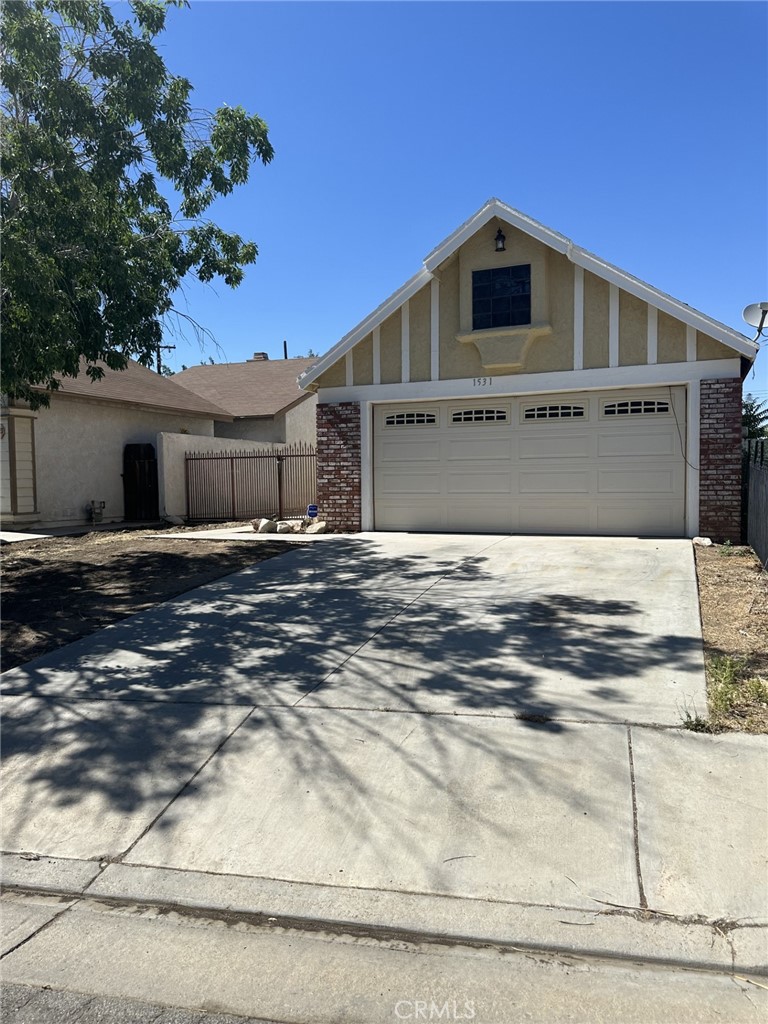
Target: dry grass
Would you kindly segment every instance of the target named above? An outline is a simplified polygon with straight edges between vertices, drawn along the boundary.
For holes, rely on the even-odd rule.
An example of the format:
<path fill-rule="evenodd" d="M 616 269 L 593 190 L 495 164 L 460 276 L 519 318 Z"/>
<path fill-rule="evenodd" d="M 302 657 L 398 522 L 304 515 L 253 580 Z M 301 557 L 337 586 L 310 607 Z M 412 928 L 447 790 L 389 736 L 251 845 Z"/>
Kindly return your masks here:
<path fill-rule="evenodd" d="M 688 716 L 685 724 L 694 730 L 714 732 L 734 730 L 768 734 L 768 576 L 750 547 L 718 545 L 710 548 L 696 548 L 696 556 L 708 692 L 708 717 Z"/>

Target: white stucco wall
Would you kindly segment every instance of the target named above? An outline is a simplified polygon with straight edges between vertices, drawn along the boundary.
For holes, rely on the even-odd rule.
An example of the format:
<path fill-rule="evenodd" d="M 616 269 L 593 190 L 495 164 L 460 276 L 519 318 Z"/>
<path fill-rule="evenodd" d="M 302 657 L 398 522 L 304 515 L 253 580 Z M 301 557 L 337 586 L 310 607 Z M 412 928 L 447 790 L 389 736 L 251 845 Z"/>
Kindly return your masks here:
<path fill-rule="evenodd" d="M 54 396 L 49 409 L 41 409 L 35 422 L 38 502 L 41 525 L 68 525 L 88 522 L 86 508 L 91 500 L 106 502 L 104 522 L 123 520 L 124 514 L 122 470 L 124 445 L 136 443 L 149 443 L 156 446 L 158 432 L 188 432 L 183 435 L 213 436 L 213 419 L 191 415 L 168 413 L 92 401 Z"/>
<path fill-rule="evenodd" d="M 270 450 L 276 446 L 268 443 L 244 440 L 213 437 L 193 437 L 187 434 L 169 433 L 159 433 L 156 439 L 156 446 L 158 461 L 159 505 L 161 516 L 171 516 L 186 517 L 187 511 L 185 465 L 185 453 L 190 452 L 261 451 Z"/>

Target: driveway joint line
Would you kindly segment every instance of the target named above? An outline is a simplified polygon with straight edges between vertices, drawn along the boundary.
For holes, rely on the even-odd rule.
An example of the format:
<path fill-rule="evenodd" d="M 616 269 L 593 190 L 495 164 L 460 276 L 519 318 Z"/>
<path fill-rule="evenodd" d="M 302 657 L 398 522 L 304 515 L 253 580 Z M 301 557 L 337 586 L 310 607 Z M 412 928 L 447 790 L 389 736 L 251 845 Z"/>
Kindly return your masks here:
<path fill-rule="evenodd" d="M 639 829 L 636 790 L 636 784 L 631 730 L 631 726 L 627 725 L 628 756 L 630 780 L 633 826 L 633 844 L 640 905 L 644 910 L 649 909 L 643 883 L 639 844 Z"/>
<path fill-rule="evenodd" d="M 43 931 L 56 922 L 82 901 L 83 897 L 80 893 L 68 896 L 72 901 L 69 906 L 63 908 L 60 912 L 56 914 L 11 948 L 5 951 L 0 957 L 1 961 L 36 937 Z M 11 886 L 4 885 L 2 890 L 12 892 L 20 891 Z M 57 895 L 53 893 L 41 889 L 40 894 L 49 895 Z M 38 891 L 32 890 L 35 895 Z M 20 890 L 23 892 L 29 891 L 27 890 Z"/>
<path fill-rule="evenodd" d="M 309 696 L 330 680 L 333 675 L 341 670 L 352 658 L 357 656 L 360 652 L 398 617 L 406 611 L 435 586 L 466 563 L 479 556 L 507 538 L 502 537 L 473 554 L 463 558 L 449 570 L 404 605 L 394 615 L 375 630 L 357 649 L 353 651 L 310 690 L 299 698 L 292 706 L 297 707 L 305 697 Z"/>
<path fill-rule="evenodd" d="M 160 819 L 187 789 L 225 745 L 254 713 L 256 707 L 252 706 L 250 710 L 234 728 L 228 733 L 224 737 L 210 754 L 177 792 L 121 854 L 109 860 L 94 878 L 83 888 L 83 895 L 87 894 L 90 887 L 101 875 L 111 863 L 121 863 L 124 859 L 133 849 L 151 830 Z"/>

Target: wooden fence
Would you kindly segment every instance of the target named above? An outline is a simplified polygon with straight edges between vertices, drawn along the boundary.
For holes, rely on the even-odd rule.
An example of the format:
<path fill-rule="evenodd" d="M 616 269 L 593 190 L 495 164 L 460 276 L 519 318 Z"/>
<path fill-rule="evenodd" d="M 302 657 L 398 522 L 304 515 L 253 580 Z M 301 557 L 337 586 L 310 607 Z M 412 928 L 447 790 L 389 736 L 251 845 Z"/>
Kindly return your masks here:
<path fill-rule="evenodd" d="M 316 453 L 311 445 L 297 444 L 262 452 L 229 451 L 218 453 L 186 452 L 185 459 L 187 518 L 192 521 L 237 520 L 276 516 L 280 518 L 304 516 L 308 505 L 315 502 L 316 488 Z"/>
<path fill-rule="evenodd" d="M 744 486 L 746 502 L 746 541 L 753 549 L 764 566 L 768 563 L 768 439 L 753 439 L 744 442 Z"/>

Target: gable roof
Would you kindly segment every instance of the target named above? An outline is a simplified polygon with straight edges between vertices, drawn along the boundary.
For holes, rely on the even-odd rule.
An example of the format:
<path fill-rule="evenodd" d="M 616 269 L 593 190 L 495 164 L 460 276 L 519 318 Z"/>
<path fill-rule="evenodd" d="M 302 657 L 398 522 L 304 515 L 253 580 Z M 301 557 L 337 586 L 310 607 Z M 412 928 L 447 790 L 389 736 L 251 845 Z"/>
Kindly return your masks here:
<path fill-rule="evenodd" d="M 297 377 L 315 364 L 316 357 L 281 360 L 257 359 L 237 363 L 207 364 L 191 367 L 176 374 L 173 379 L 181 386 L 226 410 L 232 417 L 243 418 L 273 416 L 308 395 L 298 387 Z"/>
<path fill-rule="evenodd" d="M 125 370 L 112 370 L 102 363 L 97 363 L 104 370 L 104 377 L 94 381 L 85 373 L 86 363 L 82 360 L 79 376 L 74 378 L 55 375 L 60 382 L 60 388 L 51 394 L 103 401 L 136 405 L 151 409 L 199 415 L 215 419 L 232 420 L 230 416 L 222 409 L 208 400 L 192 393 L 175 383 L 175 379 L 162 376 L 130 359 Z"/>
<path fill-rule="evenodd" d="M 303 374 L 299 380 L 300 387 L 306 388 L 432 279 L 434 271 L 462 245 L 487 223 L 497 218 L 509 224 L 566 256 L 571 262 L 616 285 L 662 311 L 721 342 L 747 358 L 754 359 L 758 350 L 757 345 L 741 333 L 711 318 L 576 245 L 569 239 L 495 198 L 491 198 L 473 215 L 430 252 L 424 260 L 422 269 L 328 351 L 311 370 Z"/>

